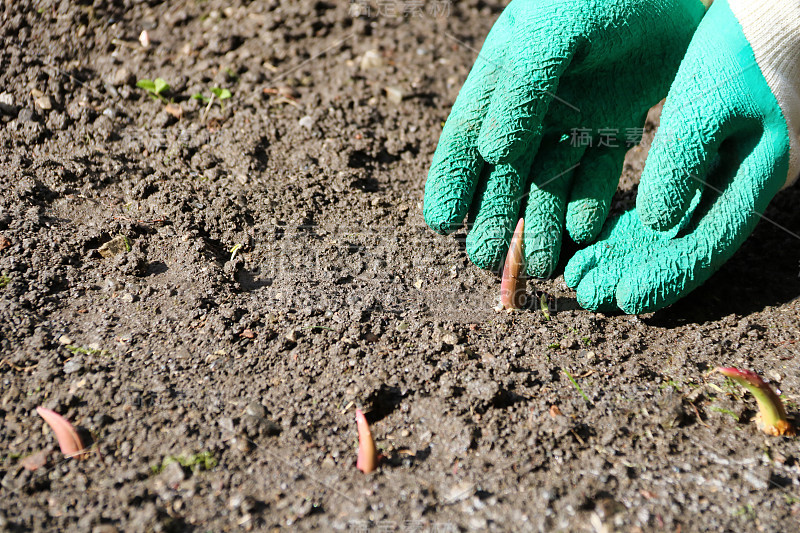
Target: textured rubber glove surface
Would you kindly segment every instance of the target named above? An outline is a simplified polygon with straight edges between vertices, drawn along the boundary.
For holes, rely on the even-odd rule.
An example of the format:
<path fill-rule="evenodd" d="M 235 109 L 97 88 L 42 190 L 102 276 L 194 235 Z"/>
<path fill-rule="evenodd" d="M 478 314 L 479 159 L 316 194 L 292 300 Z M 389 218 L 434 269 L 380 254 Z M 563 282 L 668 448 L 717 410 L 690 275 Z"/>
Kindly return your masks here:
<path fill-rule="evenodd" d="M 549 276 L 557 264 L 564 227 L 577 243 L 593 239 L 602 227 L 620 176 L 626 149 L 639 141 L 647 110 L 665 95 L 694 31 L 705 12 L 699 0 L 513 0 L 495 23 L 456 101 L 439 140 L 425 188 L 424 217 L 430 228 L 445 234 L 459 228 L 468 212 L 471 229 L 466 246 L 470 259 L 481 268 L 497 269 L 504 257 L 517 219 L 525 215 L 528 274 L 539 277 Z"/>
<path fill-rule="evenodd" d="M 660 128 L 647 159 L 637 199 L 637 212 L 632 210 L 607 224 L 598 243 L 577 253 L 570 261 L 564 276 L 568 285 L 577 289 L 578 302 L 586 308 L 606 311 L 617 307 L 628 313 L 649 312 L 670 305 L 706 281 L 737 250 L 753 230 L 762 213 L 784 182 L 788 171 L 790 142 L 786 121 L 777 102 L 759 68 L 742 29 L 725 0 L 718 0 L 711 8 L 696 33 L 664 106 Z"/>

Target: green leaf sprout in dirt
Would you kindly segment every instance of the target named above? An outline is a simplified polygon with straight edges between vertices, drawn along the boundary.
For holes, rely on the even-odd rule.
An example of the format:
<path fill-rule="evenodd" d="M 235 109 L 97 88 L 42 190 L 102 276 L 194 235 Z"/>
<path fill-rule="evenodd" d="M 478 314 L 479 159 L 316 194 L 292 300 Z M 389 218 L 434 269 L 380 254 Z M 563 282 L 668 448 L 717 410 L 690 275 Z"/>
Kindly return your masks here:
<path fill-rule="evenodd" d="M 185 468 L 189 468 L 195 472 L 212 470 L 218 463 L 212 452 L 208 451 L 204 451 L 196 454 L 186 455 L 182 454 L 165 456 L 160 464 L 151 465 L 151 473 L 156 474 L 160 473 L 167 466 L 172 463 L 177 463 Z"/>
<path fill-rule="evenodd" d="M 75 355 L 91 355 L 106 356 L 111 354 L 106 350 L 98 349 L 74 345 L 66 345 L 65 348 L 69 351 Z"/>
<path fill-rule="evenodd" d="M 215 98 L 219 101 L 220 108 L 224 109 L 224 102 L 232 97 L 232 94 L 230 90 L 225 88 L 214 87 L 210 88 L 211 96 L 207 96 L 199 92 L 192 95 L 192 98 L 201 101 L 209 107 L 212 105 Z"/>
<path fill-rule="evenodd" d="M 575 379 L 570 372 L 565 369 L 561 369 L 568 378 L 572 384 L 587 403 L 587 404 L 592 405 L 592 402 L 586 394 L 579 385 Z"/>
<path fill-rule="evenodd" d="M 551 319 L 549 308 L 548 296 L 544 293 L 542 293 L 539 300 L 541 310 L 543 314 L 546 321 L 550 321 Z"/>
<path fill-rule="evenodd" d="M 5 288 L 10 284 L 11 280 L 11 278 L 6 275 L 0 275 L 0 289 L 4 289 Z"/>
<path fill-rule="evenodd" d="M 716 406 L 711 406 L 709 409 L 712 411 L 717 412 L 731 416 L 736 422 L 739 422 L 739 416 L 731 410 Z"/>
<path fill-rule="evenodd" d="M 235 83 L 239 81 L 239 76 L 232 68 L 228 67 L 227 66 L 224 70 L 228 78 Z"/>
<path fill-rule="evenodd" d="M 742 369 L 717 367 L 714 371 L 722 374 L 749 391 L 755 398 L 760 409 L 756 419 L 757 426 L 764 432 L 773 436 L 793 436 L 797 433 L 793 425 L 788 421 L 784 405 L 773 389 L 754 372 Z"/>
<path fill-rule="evenodd" d="M 151 98 L 160 100 L 165 103 L 167 103 L 164 93 L 168 92 L 170 87 L 168 83 L 163 78 L 156 78 L 155 80 L 145 79 L 138 80 L 136 85 L 147 92 L 151 97 Z"/>

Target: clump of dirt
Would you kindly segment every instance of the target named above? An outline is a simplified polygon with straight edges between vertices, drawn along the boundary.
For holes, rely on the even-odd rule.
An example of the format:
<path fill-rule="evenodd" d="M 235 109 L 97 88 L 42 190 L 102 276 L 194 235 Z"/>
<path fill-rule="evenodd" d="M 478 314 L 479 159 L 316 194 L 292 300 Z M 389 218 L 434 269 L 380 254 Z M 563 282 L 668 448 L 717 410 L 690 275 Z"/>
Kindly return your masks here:
<path fill-rule="evenodd" d="M 549 321 L 541 312 L 494 313 L 500 281 L 467 262 L 463 232 L 443 238 L 424 228 L 420 210 L 425 176 L 444 119 L 501 4 L 481 1 L 391 4 L 267 1 L 95 2 L 7 2 L 0 7 L 0 330 L 0 529 L 77 529 L 97 532 L 254 529 L 517 530 L 791 530 L 800 512 L 799 441 L 761 437 L 753 422 L 754 404 L 705 375 L 718 365 L 752 368 L 776 384 L 796 417 L 800 385 L 797 373 L 800 214 L 797 189 L 780 193 L 743 249 L 705 286 L 665 312 L 638 317 L 595 314 L 579 309 L 561 277 L 535 284 L 558 301 Z M 64 460 L 34 411 L 39 405 L 55 410 L 93 437 L 89 460 Z M 356 469 L 355 407 L 364 409 L 386 461 L 368 477 Z M 615 210 L 631 203 L 648 140 L 631 151 Z M 170 84 L 161 101 L 136 86 L 137 80 L 160 78 Z M 46 449 L 46 465 L 30 471 L 21 460 Z M 214 88 L 230 90 L 231 99 L 206 101 Z M 140 32 L 148 31 L 150 48 L 140 45 Z M 655 112 L 647 125 L 649 140 L 658 118 Z"/>

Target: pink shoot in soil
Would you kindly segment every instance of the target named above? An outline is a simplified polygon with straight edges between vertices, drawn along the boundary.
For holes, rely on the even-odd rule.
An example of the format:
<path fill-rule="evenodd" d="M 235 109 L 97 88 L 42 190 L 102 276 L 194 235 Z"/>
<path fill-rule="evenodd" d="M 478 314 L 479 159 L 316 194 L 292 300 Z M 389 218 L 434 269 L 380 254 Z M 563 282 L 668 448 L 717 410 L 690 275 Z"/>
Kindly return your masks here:
<path fill-rule="evenodd" d="M 62 453 L 68 457 L 75 457 L 82 459 L 86 457 L 85 448 L 77 432 L 70 422 L 54 411 L 41 407 L 37 407 L 36 411 L 41 416 L 54 432 Z"/>
<path fill-rule="evenodd" d="M 524 219 L 520 219 L 515 229 L 504 265 L 501 284 L 501 304 L 506 310 L 519 309 L 525 305 L 526 297 L 526 285 L 524 247 Z"/>
<path fill-rule="evenodd" d="M 359 444 L 359 450 L 356 467 L 364 473 L 370 473 L 377 469 L 379 458 L 373 437 L 364 413 L 360 409 L 356 409 L 356 420 L 358 432 Z"/>
<path fill-rule="evenodd" d="M 793 425 L 788 421 L 783 403 L 771 387 L 752 371 L 740 369 L 719 367 L 714 370 L 731 379 L 752 393 L 758 403 L 759 411 L 756 422 L 760 429 L 767 434 L 775 436 L 794 436 L 796 431 Z"/>

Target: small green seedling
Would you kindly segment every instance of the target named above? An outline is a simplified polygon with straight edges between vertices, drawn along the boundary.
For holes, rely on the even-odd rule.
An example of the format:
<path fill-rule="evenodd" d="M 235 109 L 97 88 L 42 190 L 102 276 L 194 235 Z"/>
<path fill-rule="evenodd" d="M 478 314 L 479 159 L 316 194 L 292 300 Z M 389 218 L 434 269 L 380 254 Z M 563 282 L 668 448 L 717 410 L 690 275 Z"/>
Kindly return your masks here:
<path fill-rule="evenodd" d="M 201 93 L 196 93 L 192 95 L 192 99 L 201 100 L 205 104 L 210 106 L 213 102 L 215 97 L 219 102 L 221 108 L 224 109 L 224 101 L 231 98 L 232 94 L 230 90 L 222 88 L 216 87 L 209 89 L 213 96 L 206 96 Z"/>
<path fill-rule="evenodd" d="M 752 393 L 756 400 L 759 408 L 759 412 L 756 418 L 757 425 L 763 432 L 773 436 L 792 436 L 796 435 L 796 430 L 787 417 L 783 403 L 771 387 L 752 371 L 740 369 L 719 367 L 714 370 L 729 378 Z"/>
<path fill-rule="evenodd" d="M 160 100 L 165 103 L 167 103 L 164 93 L 168 92 L 170 88 L 169 84 L 163 78 L 157 78 L 154 80 L 144 79 L 137 81 L 136 86 L 144 90 L 149 94 L 151 98 Z"/>
<path fill-rule="evenodd" d="M 539 304 L 540 302 L 540 308 L 546 321 L 550 321 L 551 317 L 549 311 L 549 304 L 547 296 L 545 293 L 542 293 L 540 297 Z"/>
<path fill-rule="evenodd" d="M 570 372 L 562 368 L 562 370 L 572 384 L 587 403 L 591 406 L 592 404 L 590 399 L 577 382 Z"/>
<path fill-rule="evenodd" d="M 0 275 L 0 289 L 3 289 L 9 285 L 11 281 L 11 278 L 5 275 Z"/>
<path fill-rule="evenodd" d="M 101 356 L 106 356 L 111 354 L 107 350 L 97 349 L 86 347 L 74 345 L 66 345 L 65 348 L 69 351 L 75 355 L 88 355 L 92 356 L 96 355 Z"/>
<path fill-rule="evenodd" d="M 172 463 L 176 462 L 185 468 L 189 468 L 195 472 L 206 470 L 207 471 L 216 467 L 218 463 L 212 452 L 208 451 L 204 451 L 196 454 L 186 455 L 171 455 L 164 457 L 160 464 L 151 465 L 151 473 L 156 474 L 160 473 L 167 466 Z"/>

